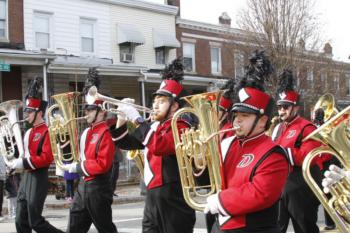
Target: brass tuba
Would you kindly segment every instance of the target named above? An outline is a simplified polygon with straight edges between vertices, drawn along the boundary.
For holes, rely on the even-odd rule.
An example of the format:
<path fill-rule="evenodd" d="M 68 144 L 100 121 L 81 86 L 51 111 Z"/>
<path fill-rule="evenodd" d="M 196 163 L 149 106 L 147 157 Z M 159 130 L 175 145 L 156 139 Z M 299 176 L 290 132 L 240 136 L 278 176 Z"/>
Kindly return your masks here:
<path fill-rule="evenodd" d="M 339 113 L 339 112 L 335 107 L 335 99 L 333 95 L 329 93 L 326 93 L 320 97 L 313 108 L 312 114 L 312 118 L 313 117 L 317 109 L 322 108 L 324 111 L 324 122 L 328 121 L 331 117 Z"/>
<path fill-rule="evenodd" d="M 173 133 L 177 159 L 182 187 L 184 198 L 188 205 L 195 210 L 203 211 L 206 203 L 206 197 L 212 194 L 219 192 L 222 188 L 222 184 L 221 167 L 222 163 L 220 141 L 219 135 L 218 102 L 223 91 L 210 92 L 184 97 L 182 98 L 192 107 L 186 107 L 178 110 L 174 115 L 171 124 Z M 183 113 L 192 113 L 199 119 L 199 125 L 198 129 L 191 128 L 179 133 L 177 126 L 177 121 Z M 201 185 L 197 184 L 198 177 L 201 176 L 207 168 L 209 179 L 209 183 Z"/>
<path fill-rule="evenodd" d="M 304 178 L 307 183 L 320 201 L 335 223 L 340 232 L 345 233 L 350 231 L 350 214 L 349 209 L 347 206 L 350 201 L 350 183 L 347 179 L 343 179 L 339 182 L 330 187 L 330 192 L 332 196 L 329 200 L 312 177 L 310 170 L 311 163 L 313 159 L 321 154 L 325 153 L 333 155 L 341 162 L 345 169 L 350 170 L 350 105 L 348 107 L 333 117 L 304 139 L 305 140 L 311 139 L 319 141 L 325 145 L 310 151 L 304 160 L 302 168 Z M 333 108 L 329 108 L 327 115 L 333 112 Z"/>
<path fill-rule="evenodd" d="M 22 134 L 19 126 L 17 123 L 19 122 L 18 111 L 22 106 L 22 102 L 19 100 L 10 100 L 0 104 L 0 111 L 6 114 L 0 118 L 0 135 L 1 133 L 0 142 L 0 152 L 4 158 L 6 165 L 15 158 L 16 148 L 18 151 L 18 156 L 23 158 L 24 154 L 24 150 L 22 138 Z"/>
<path fill-rule="evenodd" d="M 51 97 L 58 103 L 53 105 L 48 109 L 49 127 L 48 129 L 50 137 L 50 141 L 54 159 L 57 166 L 62 169 L 64 162 L 68 163 L 73 161 L 78 162 L 79 160 L 79 150 L 77 120 L 84 119 L 86 118 L 84 117 L 77 118 L 76 104 L 76 100 L 80 93 L 78 92 L 68 92 L 55 95 Z M 58 109 L 62 115 L 53 112 Z M 64 149 L 68 147 L 68 152 Z"/>
<path fill-rule="evenodd" d="M 127 152 L 127 156 L 126 156 L 128 160 L 134 160 L 137 168 L 138 168 L 139 171 L 142 178 L 143 178 L 144 174 L 144 155 L 142 151 L 143 150 L 131 150 Z"/>

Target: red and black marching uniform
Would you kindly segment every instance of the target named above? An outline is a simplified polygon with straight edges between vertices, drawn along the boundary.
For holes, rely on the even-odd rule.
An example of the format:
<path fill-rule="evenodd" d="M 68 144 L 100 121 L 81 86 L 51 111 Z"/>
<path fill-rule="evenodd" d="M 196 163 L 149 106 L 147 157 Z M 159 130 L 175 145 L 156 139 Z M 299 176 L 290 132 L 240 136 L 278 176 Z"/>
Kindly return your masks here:
<path fill-rule="evenodd" d="M 295 232 L 300 232 L 309 233 L 320 232 L 316 224 L 317 220 L 317 211 L 319 203 L 318 200 L 313 193 L 304 180 L 302 174 L 302 164 L 307 154 L 312 150 L 322 145 L 318 142 L 313 140 L 302 141 L 302 140 L 317 128 L 310 121 L 306 120 L 299 116 L 297 116 L 289 122 L 283 122 L 276 126 L 273 132 L 272 137 L 275 142 L 285 148 L 288 154 L 289 159 L 293 167 L 291 172 L 288 177 L 286 185 L 283 191 L 281 204 L 280 217 L 280 223 L 282 228 L 282 232 L 286 232 L 290 218 L 292 221 Z M 314 160 L 311 172 L 315 180 L 321 182 L 321 175 L 319 167 L 317 164 L 322 163 L 322 159 Z"/>
<path fill-rule="evenodd" d="M 144 180 L 147 187 L 146 205 L 145 205 L 142 231 L 149 233 L 153 232 L 172 233 L 192 233 L 195 222 L 195 212 L 186 203 L 183 197 L 175 151 L 174 141 L 171 126 L 171 118 L 163 122 L 142 123 L 132 134 L 129 134 L 126 127 L 126 124 L 112 131 L 113 139 L 119 148 L 128 150 L 139 149 L 144 149 Z M 184 120 L 178 120 L 177 125 L 179 130 L 190 127 Z"/>
<path fill-rule="evenodd" d="M 77 171 L 84 178 L 80 180 L 77 192 L 74 197 L 74 201 L 70 210 L 69 226 L 66 232 L 77 233 L 86 233 L 89 229 L 93 222 L 99 233 L 100 232 L 113 233 L 118 231 L 112 221 L 112 214 L 111 205 L 113 201 L 110 180 L 110 170 L 112 166 L 115 150 L 115 148 L 108 126 L 105 121 L 104 121 L 93 124 L 83 132 L 80 143 L 81 161 L 77 166 Z"/>
<path fill-rule="evenodd" d="M 279 232 L 278 221 L 278 202 L 289 171 L 289 165 L 284 150 L 272 141 L 271 138 L 262 133 L 253 137 L 244 139 L 237 139 L 235 136 L 227 138 L 221 144 L 222 150 L 224 173 L 226 189 L 219 193 L 220 211 L 219 218 L 220 230 L 227 232 L 263 232 L 270 233 Z"/>
<path fill-rule="evenodd" d="M 32 128 L 26 131 L 24 138 L 24 144 L 25 156 L 23 159 L 23 166 L 25 170 L 21 181 L 17 199 L 16 224 L 17 232 L 31 232 L 33 228 L 37 232 L 62 232 L 54 227 L 41 216 L 43 207 L 48 191 L 49 184 L 48 175 L 48 169 L 53 160 L 53 158 L 48 131 L 48 126 L 44 123 L 33 126 Z"/>

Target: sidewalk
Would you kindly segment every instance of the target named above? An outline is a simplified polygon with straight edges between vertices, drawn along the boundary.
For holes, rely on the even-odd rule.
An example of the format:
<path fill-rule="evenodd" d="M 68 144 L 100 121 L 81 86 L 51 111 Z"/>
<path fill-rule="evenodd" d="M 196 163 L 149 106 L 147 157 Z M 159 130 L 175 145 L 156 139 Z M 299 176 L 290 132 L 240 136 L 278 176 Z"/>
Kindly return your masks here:
<path fill-rule="evenodd" d="M 144 201 L 145 197 L 140 194 L 140 188 L 138 184 L 134 184 L 130 185 L 121 185 L 117 187 L 116 192 L 118 196 L 113 196 L 113 204 L 121 204 L 137 202 Z M 66 209 L 70 207 L 70 203 L 67 200 L 63 199 L 57 200 L 54 194 L 49 194 L 46 199 L 44 206 L 44 208 L 53 209 Z M 8 198 L 4 197 L 3 208 L 3 215 L 7 215 L 7 199 Z"/>

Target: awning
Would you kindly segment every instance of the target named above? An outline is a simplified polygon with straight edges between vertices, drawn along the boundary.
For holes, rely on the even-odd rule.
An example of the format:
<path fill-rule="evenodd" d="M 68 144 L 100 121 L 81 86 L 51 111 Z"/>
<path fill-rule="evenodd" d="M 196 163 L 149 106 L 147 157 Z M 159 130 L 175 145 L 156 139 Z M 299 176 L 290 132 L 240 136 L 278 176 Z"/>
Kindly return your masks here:
<path fill-rule="evenodd" d="M 145 43 L 145 39 L 143 35 L 135 26 L 136 25 L 126 24 L 118 24 L 117 29 L 117 34 L 118 44 L 129 43 L 133 43 L 137 45 L 141 45 Z"/>
<path fill-rule="evenodd" d="M 180 46 L 180 42 L 176 39 L 175 35 L 174 35 L 164 32 L 159 31 L 155 29 L 153 29 L 153 38 L 154 48 L 164 47 L 173 48 L 179 48 Z"/>
<path fill-rule="evenodd" d="M 220 88 L 221 87 L 226 83 L 227 79 L 220 79 L 204 77 L 203 77 L 184 75 L 184 79 L 181 82 L 185 85 L 189 85 L 207 87 L 209 83 L 213 83 L 216 87 Z M 158 73 L 151 73 L 145 72 L 147 73 L 143 73 L 143 77 L 139 77 L 138 81 L 143 81 L 147 83 L 161 83 L 163 80 L 160 74 Z"/>

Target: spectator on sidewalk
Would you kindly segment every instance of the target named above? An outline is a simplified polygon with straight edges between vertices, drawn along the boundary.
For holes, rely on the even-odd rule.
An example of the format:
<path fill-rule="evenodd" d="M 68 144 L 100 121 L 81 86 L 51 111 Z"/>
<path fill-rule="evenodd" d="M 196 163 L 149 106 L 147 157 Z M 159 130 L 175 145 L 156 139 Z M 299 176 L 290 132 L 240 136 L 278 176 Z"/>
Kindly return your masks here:
<path fill-rule="evenodd" d="M 19 187 L 20 179 L 20 174 L 18 173 L 13 169 L 7 169 L 7 175 L 5 184 L 5 188 L 7 192 L 8 212 L 8 218 L 11 219 L 15 219 L 16 215 L 17 201 L 17 195 Z"/>
<path fill-rule="evenodd" d="M 3 221 L 4 219 L 3 215 L 2 214 L 3 197 L 4 189 L 4 185 L 6 177 L 6 165 L 4 160 L 3 155 L 0 155 L 0 221 Z"/>
<path fill-rule="evenodd" d="M 119 177 L 119 172 L 120 162 L 124 161 L 123 160 L 123 155 L 120 149 L 118 148 L 116 148 L 116 151 L 114 155 L 113 165 L 111 173 L 111 181 L 113 196 L 119 197 L 118 196 L 116 192 L 117 181 Z"/>
<path fill-rule="evenodd" d="M 66 183 L 66 191 L 65 193 L 66 199 L 68 202 L 72 202 L 73 201 L 74 193 L 75 181 L 79 179 L 79 174 L 77 173 L 72 172 L 72 173 L 68 171 L 64 171 L 64 179 Z"/>

